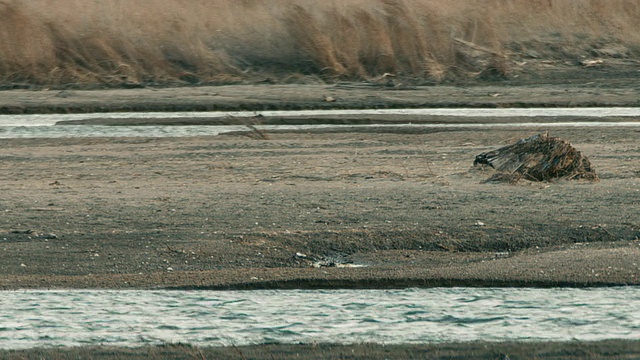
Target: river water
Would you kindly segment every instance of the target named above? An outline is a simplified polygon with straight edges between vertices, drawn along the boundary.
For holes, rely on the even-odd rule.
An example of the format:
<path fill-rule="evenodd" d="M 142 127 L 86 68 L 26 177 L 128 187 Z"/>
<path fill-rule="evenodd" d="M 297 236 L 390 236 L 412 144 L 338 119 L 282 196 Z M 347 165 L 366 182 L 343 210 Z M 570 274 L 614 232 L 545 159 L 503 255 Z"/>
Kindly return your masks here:
<path fill-rule="evenodd" d="M 40 347 L 98 345 L 133 346 L 178 342 L 201 346 L 223 346 L 268 343 L 306 343 L 321 342 L 344 343 L 373 342 L 386 344 L 407 343 L 431 343 L 461 341 L 517 341 L 631 339 L 640 339 L 640 287 L 617 287 L 581 289 L 478 288 L 447 288 L 384 290 L 281 290 L 237 291 L 110 291 L 103 290 L 0 291 L 0 349 L 17 349 Z"/>
<path fill-rule="evenodd" d="M 640 127 L 640 108 L 529 108 L 525 109 L 398 109 L 366 110 L 322 110 L 288 111 L 236 112 L 167 112 L 117 113 L 63 114 L 8 115 L 0 115 L 0 138 L 44 138 L 79 137 L 181 137 L 215 135 L 227 132 L 247 130 L 246 126 L 212 126 L 200 125 L 178 126 L 120 126 L 76 125 L 52 126 L 61 121 L 95 119 L 159 119 L 245 117 L 260 115 L 267 117 L 291 117 L 310 116 L 319 117 L 326 116 L 375 115 L 414 116 L 418 115 L 429 116 L 484 117 L 555 117 L 559 119 L 563 117 L 583 117 L 590 121 L 575 121 L 567 122 L 557 121 L 546 123 L 537 122 L 503 123 L 463 123 L 375 125 L 377 127 L 385 127 L 458 128 L 523 127 L 533 126 L 538 127 L 595 126 Z M 266 125 L 255 127 L 263 130 L 286 129 L 308 129 L 358 127 L 366 127 L 372 125 Z M 601 122 L 593 120 L 601 117 L 614 117 L 627 118 L 631 121 Z"/>

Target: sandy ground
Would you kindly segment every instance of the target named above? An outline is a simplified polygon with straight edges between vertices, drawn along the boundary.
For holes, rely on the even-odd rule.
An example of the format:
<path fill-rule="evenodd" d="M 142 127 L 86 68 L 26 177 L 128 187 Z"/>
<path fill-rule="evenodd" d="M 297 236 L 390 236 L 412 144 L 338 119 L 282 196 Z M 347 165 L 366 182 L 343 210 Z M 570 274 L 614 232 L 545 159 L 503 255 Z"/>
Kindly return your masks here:
<path fill-rule="evenodd" d="M 624 79 L 602 83 L 582 83 L 574 85 L 560 84 L 536 84 L 524 86 L 508 86 L 492 84 L 483 84 L 472 86 L 449 86 L 389 87 L 366 84 L 288 85 L 242 85 L 171 88 L 117 89 L 103 90 L 48 90 L 36 91 L 26 90 L 4 91 L 0 99 L 0 114 L 105 112 L 110 111 L 183 111 L 290 110 L 313 109 L 368 108 L 505 107 L 559 107 L 582 106 L 640 106 L 637 82 Z"/>
<path fill-rule="evenodd" d="M 545 128 L 540 126 L 523 128 L 434 130 L 376 128 L 369 131 L 240 133 L 215 137 L 179 138 L 1 139 L 0 147 L 0 288 L 109 288 L 232 289 L 287 288 L 374 288 L 420 286 L 595 286 L 640 284 L 640 128 Z M 392 89 L 354 85 L 326 85 L 114 90 L 95 92 L 75 90 L 3 92 L 0 104 L 3 113 L 70 112 L 93 110 L 175 110 L 433 106 L 473 105 L 490 107 L 540 105 L 638 105 L 638 87 L 622 80 L 597 86 L 584 81 L 576 85 L 487 86 Z M 492 170 L 471 167 L 475 155 L 546 130 L 568 141 L 589 158 L 601 178 L 600 182 L 562 181 L 547 183 L 485 184 Z M 87 350 L 91 356 L 118 358 L 122 353 L 101 349 Z M 322 355 L 340 357 L 329 350 L 305 347 L 304 356 Z M 384 348 L 365 348 L 363 358 L 385 355 Z M 154 358 L 172 358 L 165 350 L 147 349 Z M 622 345 L 616 344 L 591 353 L 595 359 Z M 639 343 L 625 344 L 626 354 L 640 354 Z M 574 348 L 566 358 L 583 358 Z M 230 347 L 230 358 L 245 358 Z M 34 351 L 13 357 L 39 356 Z M 427 356 L 421 349 L 413 357 Z M 499 358 L 499 351 L 485 358 Z M 468 344 L 459 351 L 472 351 Z"/>
<path fill-rule="evenodd" d="M 551 183 L 485 184 L 492 171 L 472 167 L 474 155 L 540 132 L 545 128 L 459 129 L 452 131 L 378 128 L 367 132 L 310 132 L 264 133 L 258 140 L 241 134 L 195 138 L 1 139 L 0 185 L 3 195 L 0 205 L 0 287 L 5 289 L 28 288 L 284 288 L 389 287 L 450 285 L 503 286 L 587 286 L 640 284 L 640 153 L 638 128 L 553 128 L 551 134 L 571 141 L 575 147 L 588 156 L 600 176 L 601 182 L 563 181 Z"/>

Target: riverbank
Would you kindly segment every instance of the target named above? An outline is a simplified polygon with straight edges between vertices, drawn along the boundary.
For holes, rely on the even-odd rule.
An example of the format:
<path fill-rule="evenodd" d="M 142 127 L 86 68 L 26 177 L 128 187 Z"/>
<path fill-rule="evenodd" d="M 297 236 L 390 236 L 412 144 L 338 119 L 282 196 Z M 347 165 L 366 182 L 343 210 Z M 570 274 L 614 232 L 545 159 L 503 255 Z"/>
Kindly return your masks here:
<path fill-rule="evenodd" d="M 166 88 L 156 87 L 129 89 L 84 90 L 80 89 L 54 90 L 9 90 L 0 92 L 0 114 L 68 113 L 154 111 L 241 111 L 327 109 L 445 108 L 566 107 L 583 107 L 640 106 L 636 79 L 640 70 L 637 65 L 608 71 L 573 69 L 581 74 L 580 80 L 571 80 L 554 72 L 548 72 L 544 79 L 527 81 L 477 82 L 452 86 L 427 86 L 389 87 L 368 83 L 273 85 L 265 84 Z M 556 74 L 564 83 L 552 79 Z"/>
<path fill-rule="evenodd" d="M 135 358 L 162 359 L 194 358 L 203 359 L 318 359 L 386 359 L 390 358 L 401 359 L 449 359 L 453 358 L 480 359 L 635 359 L 640 352 L 640 341 L 607 340 L 598 342 L 504 343 L 489 343 L 483 342 L 435 344 L 397 345 L 364 344 L 348 345 L 316 344 L 306 344 L 283 345 L 273 344 L 250 346 L 238 346 L 202 348 L 183 344 L 170 344 L 137 348 L 99 347 L 66 348 L 58 349 L 39 349 L 8 351 L 0 351 L 0 355 L 9 360 L 50 358 L 62 360 L 71 359 L 112 359 Z"/>

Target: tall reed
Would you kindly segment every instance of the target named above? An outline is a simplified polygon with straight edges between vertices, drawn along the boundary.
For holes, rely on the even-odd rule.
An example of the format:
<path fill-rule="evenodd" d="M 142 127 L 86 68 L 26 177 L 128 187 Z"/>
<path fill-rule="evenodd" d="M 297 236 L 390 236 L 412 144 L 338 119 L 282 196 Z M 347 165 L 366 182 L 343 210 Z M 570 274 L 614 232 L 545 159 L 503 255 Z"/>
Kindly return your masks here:
<path fill-rule="evenodd" d="M 299 74 L 312 76 L 324 81 L 373 79 L 388 74 L 412 79 L 417 82 L 439 82 L 447 78 L 472 75 L 489 68 L 501 73 L 508 72 L 510 58 L 522 52 L 533 51 L 541 56 L 555 58 L 569 58 L 584 55 L 592 48 L 615 45 L 624 46 L 630 56 L 640 52 L 640 2 L 633 0 L 470 0 L 460 1 L 438 0 L 272 0 L 268 1 L 178 0 L 54 0 L 0 0 L 0 83 L 63 84 L 95 84 L 118 85 L 126 83 L 223 83 L 264 80 L 285 81 Z"/>

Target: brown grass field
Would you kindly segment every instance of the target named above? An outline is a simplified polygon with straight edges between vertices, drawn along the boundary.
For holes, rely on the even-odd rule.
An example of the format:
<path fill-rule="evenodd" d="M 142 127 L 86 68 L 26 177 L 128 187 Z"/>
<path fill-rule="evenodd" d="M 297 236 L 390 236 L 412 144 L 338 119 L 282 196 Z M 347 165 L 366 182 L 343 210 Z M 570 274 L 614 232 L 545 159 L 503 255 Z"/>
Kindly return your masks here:
<path fill-rule="evenodd" d="M 0 9 L 0 85 L 25 84 L 47 86 L 68 84 L 110 86 L 214 84 L 253 82 L 320 82 L 370 80 L 391 76 L 422 85 L 485 75 L 506 76 L 513 64 L 531 58 L 552 58 L 576 62 L 583 58 L 604 57 L 632 57 L 640 52 L 640 3 L 634 0 L 418 0 L 274 1 L 140 0 L 81 1 L 77 0 L 1 0 Z"/>

